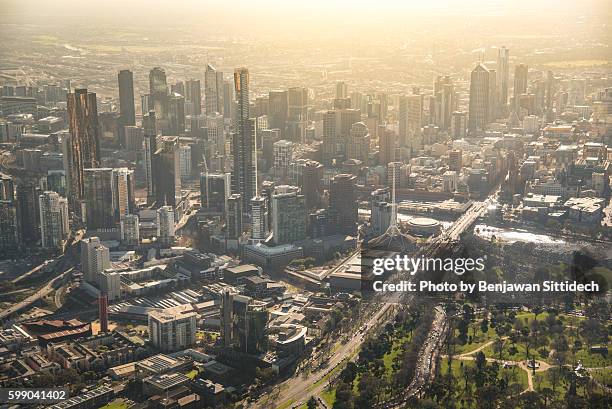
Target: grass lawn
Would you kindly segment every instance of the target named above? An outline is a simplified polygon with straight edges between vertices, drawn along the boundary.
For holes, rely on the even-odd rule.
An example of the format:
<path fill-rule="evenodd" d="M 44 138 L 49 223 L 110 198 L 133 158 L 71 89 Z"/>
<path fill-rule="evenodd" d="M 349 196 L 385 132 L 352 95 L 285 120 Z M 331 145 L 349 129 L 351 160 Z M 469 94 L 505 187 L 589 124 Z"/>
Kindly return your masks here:
<path fill-rule="evenodd" d="M 330 391 L 326 390 L 320 394 L 320 397 L 326 402 L 329 407 L 333 407 L 333 405 L 336 399 L 336 390 L 335 388 Z"/>
<path fill-rule="evenodd" d="M 412 337 L 409 332 L 405 332 L 407 333 L 395 334 L 399 337 L 394 337 L 392 346 L 391 351 L 383 356 L 383 360 L 385 367 L 385 373 L 388 378 L 392 376 L 394 371 L 392 366 L 394 361 L 398 355 L 402 353 L 403 349 L 402 347 L 410 342 L 411 342 Z"/>
<path fill-rule="evenodd" d="M 597 370 L 589 371 L 590 374 L 593 379 L 605 385 L 612 385 L 612 369 L 600 369 L 602 370 Z"/>
<path fill-rule="evenodd" d="M 591 368 L 612 366 L 612 358 L 609 353 L 605 358 L 602 354 L 596 353 L 591 353 L 586 345 L 583 345 L 583 348 L 576 352 L 575 357 L 576 361 L 581 360 L 584 367 Z"/>
<path fill-rule="evenodd" d="M 198 374 L 199 373 L 197 369 L 193 369 L 185 374 L 189 379 L 194 379 Z"/>
<path fill-rule="evenodd" d="M 511 355 L 509 351 L 512 346 L 511 342 L 506 339 L 504 343 L 502 354 L 502 360 L 516 361 L 521 361 L 526 359 L 526 350 L 524 344 L 519 342 L 513 345 L 517 351 L 515 354 Z M 492 358 L 499 359 L 499 354 L 495 350 L 493 345 L 489 345 L 482 351 L 487 358 Z M 532 347 L 530 349 L 530 354 L 533 356 L 535 353 L 537 359 L 542 359 L 539 355 L 536 349 Z"/>
<path fill-rule="evenodd" d="M 516 383 L 520 384 L 523 390 L 528 388 L 528 377 L 525 371 L 515 366 L 507 368 L 500 367 L 499 372 L 499 379 L 507 379 L 509 384 Z M 476 365 L 474 361 L 465 361 L 453 360 L 451 367 L 451 373 L 456 383 L 460 386 L 459 390 L 463 389 L 464 379 L 461 368 L 461 362 L 465 368 L 475 367 Z M 448 374 L 448 362 L 445 358 L 441 364 L 440 368 L 443 375 Z M 487 365 L 491 365 L 491 363 L 487 363 Z"/>
<path fill-rule="evenodd" d="M 464 344 L 460 344 L 457 338 L 459 336 L 459 332 L 456 328 L 454 334 L 456 343 L 455 346 L 455 355 L 459 355 L 461 354 L 468 353 L 480 347 L 490 341 L 496 339 L 497 335 L 494 329 L 490 328 L 485 334 L 481 330 L 481 322 L 480 320 L 469 324 L 468 334 L 468 338 L 473 335 L 475 329 L 475 336 L 472 337 L 471 342 L 467 342 Z"/>

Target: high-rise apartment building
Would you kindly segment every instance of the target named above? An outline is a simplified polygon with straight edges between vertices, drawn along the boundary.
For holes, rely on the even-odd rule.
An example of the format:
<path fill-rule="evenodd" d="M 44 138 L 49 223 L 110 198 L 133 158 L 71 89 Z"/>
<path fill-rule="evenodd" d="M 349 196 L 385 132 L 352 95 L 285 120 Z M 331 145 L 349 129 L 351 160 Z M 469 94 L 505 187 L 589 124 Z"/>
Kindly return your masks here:
<path fill-rule="evenodd" d="M 79 209 L 78 203 L 82 200 L 84 192 L 84 180 L 83 169 L 88 168 L 95 168 L 99 166 L 100 160 L 100 132 L 98 121 L 96 94 L 89 92 L 85 89 L 78 89 L 67 95 L 67 105 L 69 121 L 69 135 L 65 135 L 66 139 L 63 143 L 64 162 L 67 179 L 69 199 L 69 203 L 75 210 Z"/>
<path fill-rule="evenodd" d="M 129 245 L 138 245 L 140 241 L 139 216 L 135 214 L 129 214 L 122 217 L 120 223 L 120 229 L 121 239 L 122 243 Z"/>
<path fill-rule="evenodd" d="M 144 151 L 144 163 L 147 192 L 147 202 L 150 204 L 154 202 L 156 198 L 154 175 L 155 166 L 154 165 L 154 155 L 157 150 L 157 135 L 156 116 L 154 111 L 150 111 L 148 114 L 143 116 Z"/>
<path fill-rule="evenodd" d="M 175 235 L 175 217 L 174 210 L 172 206 L 163 206 L 157 209 L 157 237 L 159 241 L 163 244 L 170 244 L 174 241 Z"/>
<path fill-rule="evenodd" d="M 114 204 L 113 183 L 113 168 L 92 168 L 90 169 L 84 169 L 84 194 L 83 198 L 85 203 L 85 219 L 88 229 L 104 229 L 114 227 L 117 221 Z"/>
<path fill-rule="evenodd" d="M 196 312 L 186 312 L 162 311 L 151 311 L 148 316 L 149 337 L 154 347 L 163 352 L 169 352 L 187 349 L 195 344 L 196 324 Z"/>
<path fill-rule="evenodd" d="M 39 204 L 41 227 L 41 241 L 42 247 L 51 249 L 60 247 L 62 243 L 67 237 L 69 233 L 69 221 L 68 204 L 67 199 L 55 192 L 45 191 L 39 197 Z"/>
<path fill-rule="evenodd" d="M 251 213 L 251 237 L 254 242 L 262 242 L 268 237 L 268 207 L 266 198 L 256 194 L 250 201 Z"/>
<path fill-rule="evenodd" d="M 113 184 L 112 188 L 113 192 L 113 206 L 115 213 L 115 221 L 118 222 L 124 216 L 135 213 L 136 209 L 135 194 L 135 181 L 134 170 L 126 168 L 113 168 Z"/>
<path fill-rule="evenodd" d="M 234 73 L 235 91 L 237 103 L 236 120 L 232 137 L 232 146 L 234 163 L 234 167 L 232 177 L 232 192 L 239 194 L 244 202 L 243 210 L 254 195 L 255 191 L 255 165 L 254 161 L 255 141 L 255 120 L 250 118 L 249 113 L 249 73 L 247 68 L 237 68 Z"/>
<path fill-rule="evenodd" d="M 0 250 L 4 251 L 15 250 L 21 245 L 17 211 L 17 207 L 15 201 L 15 189 L 13 179 L 11 176 L 0 173 Z"/>
<path fill-rule="evenodd" d="M 98 237 L 90 237 L 81 240 L 81 264 L 83 273 L 86 281 L 94 283 L 98 283 L 98 275 L 105 270 L 111 267 L 109 249 L 103 245 L 101 243 Z"/>

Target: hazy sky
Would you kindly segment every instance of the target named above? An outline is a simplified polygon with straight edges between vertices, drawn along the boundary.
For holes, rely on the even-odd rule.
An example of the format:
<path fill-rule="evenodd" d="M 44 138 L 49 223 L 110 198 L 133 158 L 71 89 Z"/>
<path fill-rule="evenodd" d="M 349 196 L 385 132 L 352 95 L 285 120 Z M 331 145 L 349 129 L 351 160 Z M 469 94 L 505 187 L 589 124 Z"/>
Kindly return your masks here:
<path fill-rule="evenodd" d="M 377 30 L 390 32 L 406 30 L 428 24 L 425 28 L 447 32 L 455 25 L 488 24 L 500 31 L 522 30 L 521 23 L 538 19 L 536 29 L 552 25 L 556 30 L 563 26 L 555 17 L 564 17 L 563 24 L 571 24 L 567 17 L 595 19 L 602 24 L 612 15 L 612 0 L 302 0 L 83 0 L 0 0 L 0 22 L 46 24 L 55 25 L 74 22 L 100 24 L 106 27 L 144 27 L 169 26 L 195 27 L 198 31 L 232 35 L 284 34 L 341 32 L 345 26 L 350 28 L 346 34 L 356 33 L 360 35 Z M 436 20 L 439 16 L 450 19 L 436 27 Z M 502 28 L 494 19 L 507 16 Z"/>
<path fill-rule="evenodd" d="M 448 14 L 523 14 L 536 11 L 561 12 L 597 13 L 611 10 L 612 4 L 611 0 L 302 0 L 147 0 L 88 0 L 84 1 L 68 0 L 0 0 L 0 14 L 39 15 L 69 15 L 110 16 L 121 18 L 121 14 L 128 16 L 135 12 L 144 15 L 167 18 L 181 14 L 186 18 L 195 17 L 192 13 L 204 13 L 225 14 L 229 17 L 251 15 L 255 17 L 284 15 L 288 17 L 297 13 L 315 18 L 324 14 L 336 16 L 340 18 L 357 16 L 368 17 L 390 13 L 421 14 L 443 13 Z"/>

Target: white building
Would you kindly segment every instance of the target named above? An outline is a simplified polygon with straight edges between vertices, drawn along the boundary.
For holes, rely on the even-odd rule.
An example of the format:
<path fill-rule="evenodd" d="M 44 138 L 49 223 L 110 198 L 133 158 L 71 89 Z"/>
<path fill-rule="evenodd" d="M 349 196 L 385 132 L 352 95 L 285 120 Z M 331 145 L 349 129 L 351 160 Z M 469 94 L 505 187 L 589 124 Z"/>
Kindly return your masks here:
<path fill-rule="evenodd" d="M 98 276 L 98 283 L 101 291 L 107 294 L 109 301 L 118 300 L 121 296 L 121 277 L 120 273 L 111 270 L 107 270 L 102 272 Z"/>
<path fill-rule="evenodd" d="M 41 229 L 42 247 L 49 248 L 55 248 L 59 247 L 69 234 L 69 216 L 67 199 L 52 191 L 46 191 L 39 196 L 39 206 Z"/>
<path fill-rule="evenodd" d="M 81 260 L 82 268 L 86 281 L 94 283 L 98 283 L 98 274 L 111 267 L 109 249 L 100 243 L 99 237 L 91 237 L 81 240 Z"/>
<path fill-rule="evenodd" d="M 162 243 L 169 244 L 174 241 L 175 233 L 174 213 L 174 209 L 170 206 L 161 206 L 157 211 L 157 237 Z"/>
<path fill-rule="evenodd" d="M 273 152 L 275 175 L 278 177 L 283 178 L 287 176 L 288 169 L 293 157 L 293 142 L 285 140 L 281 140 L 273 143 Z"/>
<path fill-rule="evenodd" d="M 138 245 L 140 238 L 139 219 L 138 215 L 130 214 L 121 218 L 120 226 L 121 240 L 123 242 L 130 245 Z"/>
<path fill-rule="evenodd" d="M 151 343 L 159 350 L 163 352 L 173 351 L 185 349 L 191 346 L 195 343 L 196 324 L 196 312 L 189 312 L 184 314 L 179 311 L 154 311 L 149 313 L 148 319 L 149 333 Z"/>

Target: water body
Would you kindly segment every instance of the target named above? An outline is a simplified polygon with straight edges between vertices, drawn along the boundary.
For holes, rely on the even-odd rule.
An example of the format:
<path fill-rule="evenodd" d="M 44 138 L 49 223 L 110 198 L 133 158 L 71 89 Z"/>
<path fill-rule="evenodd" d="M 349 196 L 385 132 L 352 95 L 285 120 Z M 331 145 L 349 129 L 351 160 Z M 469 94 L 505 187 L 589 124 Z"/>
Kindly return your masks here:
<path fill-rule="evenodd" d="M 563 245 L 567 244 L 566 240 L 552 237 L 546 234 L 534 233 L 524 229 L 510 228 L 503 228 L 495 227 L 484 224 L 478 224 L 474 226 L 474 234 L 489 241 L 493 235 L 497 240 L 509 243 L 519 242 L 523 242 L 541 244 L 548 244 Z"/>

